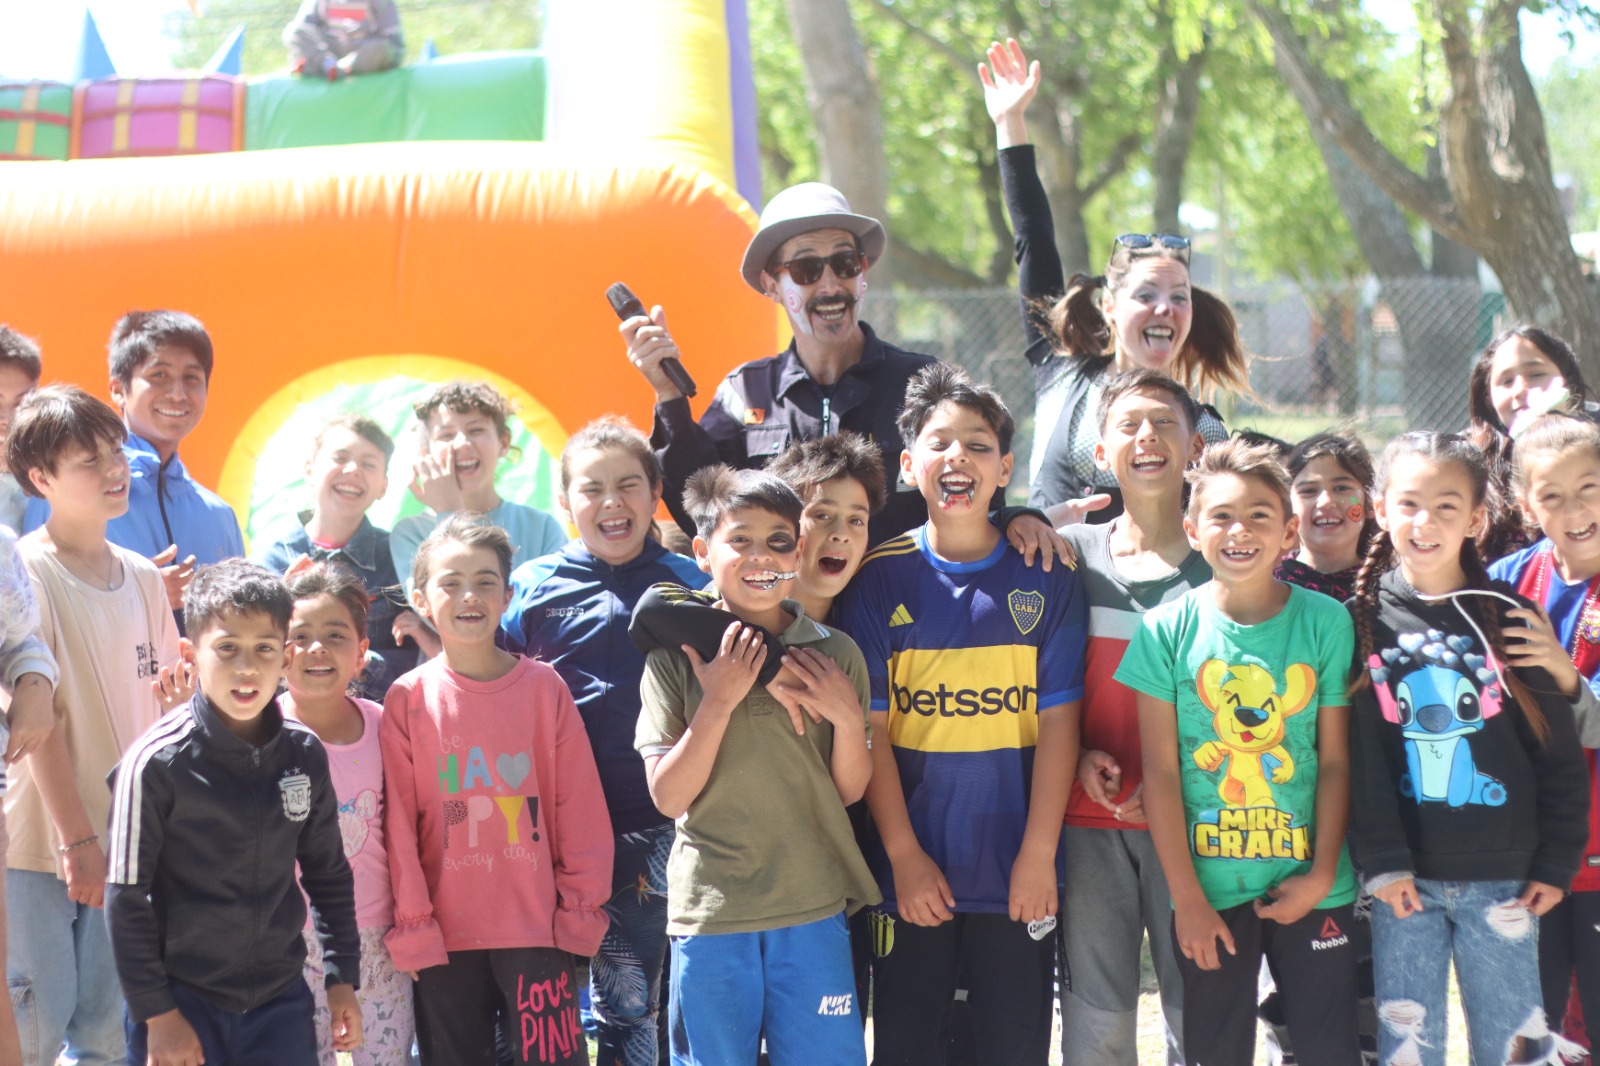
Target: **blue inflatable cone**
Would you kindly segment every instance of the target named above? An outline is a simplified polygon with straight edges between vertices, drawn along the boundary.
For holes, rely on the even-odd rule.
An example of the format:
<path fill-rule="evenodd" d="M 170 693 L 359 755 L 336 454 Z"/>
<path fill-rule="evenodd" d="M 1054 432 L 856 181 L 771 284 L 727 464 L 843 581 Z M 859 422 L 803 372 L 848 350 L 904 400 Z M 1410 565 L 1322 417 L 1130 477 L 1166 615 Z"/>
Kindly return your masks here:
<path fill-rule="evenodd" d="M 232 32 L 201 69 L 204 74 L 223 74 L 237 77 L 242 74 L 242 53 L 245 31 L 245 25 L 241 23 Z"/>
<path fill-rule="evenodd" d="M 438 51 L 434 39 L 430 37 L 426 39 L 422 47 L 419 57 L 419 63 L 428 63 L 438 59 Z"/>
<path fill-rule="evenodd" d="M 77 53 L 72 80 L 77 81 L 95 80 L 115 76 L 116 71 L 91 12 L 86 7 L 83 29 Z"/>

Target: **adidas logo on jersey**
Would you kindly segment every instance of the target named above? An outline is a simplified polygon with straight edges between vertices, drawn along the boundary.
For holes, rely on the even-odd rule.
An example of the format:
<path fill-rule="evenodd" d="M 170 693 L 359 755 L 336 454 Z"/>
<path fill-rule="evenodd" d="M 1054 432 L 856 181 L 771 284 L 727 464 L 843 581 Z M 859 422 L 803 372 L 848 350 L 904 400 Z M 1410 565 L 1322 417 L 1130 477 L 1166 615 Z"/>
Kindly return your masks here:
<path fill-rule="evenodd" d="M 888 624 L 890 628 L 902 625 L 913 623 L 913 619 L 904 604 L 899 604 L 892 613 Z"/>

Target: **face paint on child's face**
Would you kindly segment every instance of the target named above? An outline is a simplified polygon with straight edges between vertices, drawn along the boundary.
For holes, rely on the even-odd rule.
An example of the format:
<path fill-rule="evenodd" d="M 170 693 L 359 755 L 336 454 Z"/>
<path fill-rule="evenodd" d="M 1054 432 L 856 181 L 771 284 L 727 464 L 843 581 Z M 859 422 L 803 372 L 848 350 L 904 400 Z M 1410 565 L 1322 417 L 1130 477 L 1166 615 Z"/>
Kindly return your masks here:
<path fill-rule="evenodd" d="M 1359 481 L 1331 455 L 1320 455 L 1308 462 L 1292 481 L 1291 496 L 1294 512 L 1298 518 L 1301 543 L 1315 563 L 1342 569 L 1357 564 L 1361 533 L 1366 517 L 1365 492 Z"/>
<path fill-rule="evenodd" d="M 795 577 L 799 546 L 796 529 L 785 517 L 752 505 L 726 515 L 709 538 L 695 538 L 696 562 L 708 573 L 730 608 L 743 616 L 765 612 L 778 607 Z"/>
<path fill-rule="evenodd" d="M 1008 483 L 1012 468 L 1012 455 L 1002 452 L 998 436 L 982 415 L 970 408 L 946 401 L 928 416 L 911 449 L 902 453 L 902 472 L 915 483 L 930 506 L 949 513 L 985 511 L 994 491 Z"/>

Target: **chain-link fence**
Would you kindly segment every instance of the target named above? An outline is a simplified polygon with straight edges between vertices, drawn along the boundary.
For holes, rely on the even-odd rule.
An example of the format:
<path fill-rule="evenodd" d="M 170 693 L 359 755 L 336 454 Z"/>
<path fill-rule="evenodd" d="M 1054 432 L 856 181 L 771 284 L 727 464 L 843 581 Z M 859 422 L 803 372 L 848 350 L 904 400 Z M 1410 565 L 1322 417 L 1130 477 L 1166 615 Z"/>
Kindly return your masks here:
<path fill-rule="evenodd" d="M 1229 395 L 1212 398 L 1231 428 L 1251 428 L 1292 442 L 1331 426 L 1350 426 L 1376 448 L 1406 428 L 1460 429 L 1467 423 L 1467 381 L 1470 365 L 1501 324 L 1505 305 L 1500 293 L 1486 292 L 1475 282 L 1424 277 L 1396 283 L 1306 289 L 1285 283 L 1231 289 L 1226 294 L 1252 358 L 1251 379 L 1256 397 Z M 1000 391 L 1019 422 L 1015 453 L 1024 461 L 1032 446 L 1034 395 L 1033 373 L 1023 354 L 1023 333 L 1016 291 L 1011 289 L 962 289 L 873 294 L 865 315 L 882 337 L 900 346 L 957 363 Z"/>

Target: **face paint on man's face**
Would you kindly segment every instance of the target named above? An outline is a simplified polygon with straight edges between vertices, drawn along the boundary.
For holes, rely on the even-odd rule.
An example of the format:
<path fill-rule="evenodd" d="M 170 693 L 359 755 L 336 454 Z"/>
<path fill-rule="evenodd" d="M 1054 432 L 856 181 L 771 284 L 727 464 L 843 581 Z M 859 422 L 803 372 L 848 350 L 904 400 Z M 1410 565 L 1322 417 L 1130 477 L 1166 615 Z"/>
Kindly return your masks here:
<path fill-rule="evenodd" d="M 805 289 L 793 281 L 787 270 L 777 278 L 784 305 L 794 329 L 808 337 L 814 335 L 814 328 L 805 307 Z"/>

